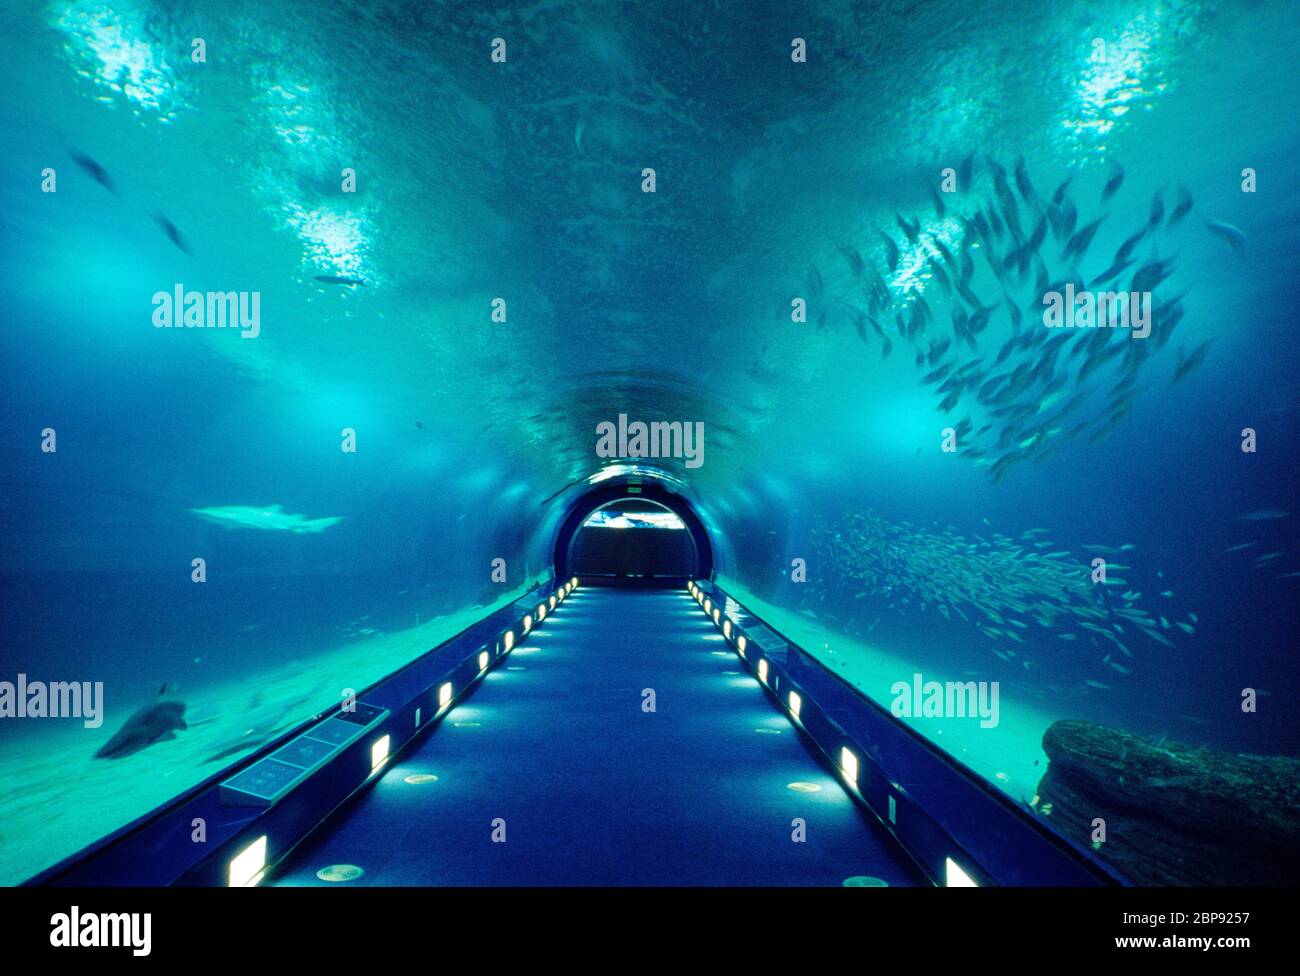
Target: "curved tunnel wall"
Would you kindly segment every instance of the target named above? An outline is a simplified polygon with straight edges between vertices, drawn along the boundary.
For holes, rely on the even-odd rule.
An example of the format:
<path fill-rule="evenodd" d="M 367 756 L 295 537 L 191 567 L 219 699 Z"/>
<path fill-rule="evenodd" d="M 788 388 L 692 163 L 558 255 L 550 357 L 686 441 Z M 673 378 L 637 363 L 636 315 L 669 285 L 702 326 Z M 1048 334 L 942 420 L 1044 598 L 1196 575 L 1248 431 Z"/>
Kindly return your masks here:
<path fill-rule="evenodd" d="M 501 604 L 553 570 L 557 533 L 594 478 L 632 474 L 664 483 L 697 513 L 726 588 L 878 703 L 912 675 L 1001 683 L 998 728 L 924 717 L 908 721 L 1015 801 L 1033 801 L 1048 762 L 1043 735 L 1060 719 L 1225 753 L 1294 756 L 1300 729 L 1282 703 L 1300 693 L 1289 648 L 1297 630 L 1295 348 L 1296 199 L 1275 176 L 1244 194 L 1241 166 L 1285 173 L 1299 139 L 1292 4 L 1062 4 L 980 26 L 958 1 L 883 20 L 872 5 L 825 6 L 802 85 L 790 85 L 788 53 L 753 44 L 756 22 L 785 31 L 789 5 L 769 2 L 722 19 L 698 6 L 537 9 L 528 71 L 499 70 L 455 40 L 485 33 L 472 4 L 434 10 L 426 32 L 334 4 L 315 10 L 308 32 L 292 3 L 263 2 L 233 21 L 216 0 L 182 14 L 144 0 L 102 17 L 93 5 L 30 5 L 7 20 L 0 55 L 14 70 L 0 97 L 13 172 L 58 171 L 57 193 L 42 193 L 35 179 L 4 181 L 1 259 L 11 329 L 0 330 L 0 679 L 104 682 L 103 722 L 17 721 L 0 738 L 0 780 L 13 785 L 0 842 L 0 882 L 15 881 L 157 804 Z M 1005 405 L 1032 419 L 1006 445 L 975 394 L 947 407 L 951 372 L 993 370 L 1012 311 L 982 265 L 971 287 L 996 310 L 989 332 L 953 337 L 954 304 L 927 270 L 922 240 L 962 241 L 963 219 L 1004 205 L 996 169 L 1023 194 L 1009 146 L 1024 154 L 1023 181 L 1045 199 L 1059 186 L 1083 225 L 1106 215 L 1078 269 L 1056 261 L 1068 241 L 1050 239 L 1052 272 L 1097 276 L 1157 208 L 1159 229 L 1140 259 L 1173 258 L 1178 330 L 1126 376 L 1110 375 L 1099 398 L 1074 407 L 1080 359 L 1053 393 Z M 179 286 L 259 294 L 261 334 L 154 326 L 152 297 Z M 598 456 L 596 425 L 628 418 L 703 423 L 702 463 Z M 189 730 L 112 760 L 94 753 L 166 684 L 186 703 Z M 1099 602 L 1124 631 L 1095 632 L 1062 581 L 1086 579 L 1098 555 L 1113 567 Z M 1087 60 L 1092 38 L 1116 35 L 1129 71 L 1115 91 Z M 174 68 L 201 23 L 221 61 L 199 72 Z M 967 161 L 970 179 L 937 212 L 934 179 Z M 646 146 L 661 147 L 656 195 L 636 184 Z M 986 422 L 995 442 L 945 453 L 945 429 L 977 439 Z M 935 314 L 922 337 L 906 333 L 918 295 Z M 351 56 L 359 48 L 404 52 L 377 66 Z M 1195 202 L 1172 228 L 1178 186 Z M 610 91 L 658 92 L 632 108 Z M 340 189 L 341 168 L 357 169 L 357 193 Z M 1242 451 L 1244 427 L 1259 432 L 1259 451 Z M 1243 689 L 1259 691 L 1260 709 L 1242 711 Z M 809 302 L 806 322 L 791 320 L 793 299 Z M 575 35 L 599 54 L 575 61 Z M 1060 55 L 1043 71 L 1042 40 Z M 1261 108 L 1239 91 L 1270 91 Z"/>

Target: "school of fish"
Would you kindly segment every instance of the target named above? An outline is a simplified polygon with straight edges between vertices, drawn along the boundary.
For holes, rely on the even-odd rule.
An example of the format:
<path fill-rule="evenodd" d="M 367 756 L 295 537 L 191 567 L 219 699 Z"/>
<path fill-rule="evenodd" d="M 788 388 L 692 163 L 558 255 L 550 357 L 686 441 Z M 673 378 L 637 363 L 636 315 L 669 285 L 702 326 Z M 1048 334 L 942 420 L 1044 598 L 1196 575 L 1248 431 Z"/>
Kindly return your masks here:
<path fill-rule="evenodd" d="M 895 217 L 899 234 L 880 232 L 868 251 L 838 243 L 849 270 L 852 296 L 822 303 L 819 326 L 845 312 L 863 343 L 878 342 L 881 358 L 889 358 L 895 345 L 909 345 L 923 386 L 932 387 L 939 412 L 952 419 L 958 452 L 1000 482 L 1012 466 L 1028 460 L 1043 460 L 1072 439 L 1085 435 L 1093 445 L 1102 441 L 1131 413 L 1136 398 L 1157 379 L 1149 365 L 1168 344 L 1184 316 L 1183 292 L 1170 293 L 1177 262 L 1170 239 L 1194 210 L 1193 196 L 1185 187 L 1161 188 L 1148 205 L 1120 204 L 1125 171 L 1116 164 L 1098 195 L 1083 199 L 1070 195 L 1074 176 L 1068 176 L 1049 194 L 1039 193 L 1022 158 L 1010 170 L 988 157 L 978 175 L 973 154 L 952 171 L 958 193 L 932 192 L 933 216 Z M 1077 292 L 1150 294 L 1150 335 L 1134 339 L 1126 328 L 1050 329 L 1043 324 L 1044 294 L 1064 293 L 1068 284 Z M 1212 339 L 1178 351 L 1167 381 L 1180 383 L 1205 361 Z M 1108 221 L 1115 226 L 1127 221 L 1123 243 L 1111 254 L 1098 252 L 1092 244 Z M 1246 240 L 1241 231 L 1220 221 L 1202 220 L 1206 230 L 1240 254 Z M 824 278 L 814 267 L 808 292 L 817 300 L 825 294 Z"/>
<path fill-rule="evenodd" d="M 1012 537 L 999 533 L 964 535 L 953 528 L 920 528 L 906 521 L 892 522 L 869 510 L 859 510 L 816 528 L 812 537 L 820 566 L 855 598 L 894 612 L 933 610 L 948 619 L 966 621 L 992 642 L 993 653 L 1005 662 L 1031 671 L 1035 662 L 1024 653 L 1041 651 L 1045 638 L 1084 642 L 1078 646 L 1096 645 L 1101 666 L 1118 675 L 1129 675 L 1136 647 L 1175 648 L 1174 636 L 1195 636 L 1200 618 L 1190 610 L 1180 619 L 1170 610 L 1152 613 L 1142 606 L 1143 597 L 1121 574 L 1131 567 L 1121 561 L 1137 548 L 1134 544 L 1085 546 L 1087 563 L 1044 537 L 1046 530 L 1035 527 Z M 1095 559 L 1105 560 L 1104 574 L 1098 574 Z M 1103 682 L 1087 682 L 1091 687 L 1108 689 Z M 1159 595 L 1172 600 L 1172 589 Z"/>

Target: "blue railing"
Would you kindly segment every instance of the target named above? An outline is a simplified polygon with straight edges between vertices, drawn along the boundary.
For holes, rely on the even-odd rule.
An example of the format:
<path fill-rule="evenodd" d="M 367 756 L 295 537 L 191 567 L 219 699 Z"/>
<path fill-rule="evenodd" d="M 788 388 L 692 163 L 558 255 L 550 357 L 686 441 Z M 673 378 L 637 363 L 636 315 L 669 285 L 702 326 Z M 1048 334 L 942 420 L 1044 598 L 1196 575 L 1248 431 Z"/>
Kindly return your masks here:
<path fill-rule="evenodd" d="M 553 580 L 535 588 L 511 604 L 492 613 L 351 698 L 319 714 L 163 806 L 28 880 L 27 885 L 226 885 L 255 883 L 349 797 L 368 786 L 403 747 L 446 713 L 517 646 L 577 585 L 577 579 L 558 584 Z"/>
<path fill-rule="evenodd" d="M 941 751 L 804 650 L 777 633 L 714 582 L 689 583 L 688 589 L 790 720 L 812 740 L 839 774 L 851 794 L 876 815 L 934 883 L 1052 886 L 1093 886 L 1123 884 L 1123 879 L 1089 855 L 1086 850 L 1055 833 L 947 753 Z"/>

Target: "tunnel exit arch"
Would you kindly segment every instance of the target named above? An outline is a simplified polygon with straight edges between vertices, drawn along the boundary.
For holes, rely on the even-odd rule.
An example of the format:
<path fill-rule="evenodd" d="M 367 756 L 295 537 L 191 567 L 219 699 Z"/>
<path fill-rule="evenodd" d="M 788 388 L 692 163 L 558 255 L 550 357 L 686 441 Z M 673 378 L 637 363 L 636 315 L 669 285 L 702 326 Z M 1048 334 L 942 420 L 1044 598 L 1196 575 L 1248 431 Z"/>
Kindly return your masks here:
<path fill-rule="evenodd" d="M 556 578 L 564 579 L 574 574 L 573 548 L 576 537 L 583 524 L 592 513 L 613 503 L 623 501 L 647 501 L 676 515 L 686 527 L 694 552 L 693 579 L 709 579 L 712 575 L 714 562 L 713 549 L 708 533 L 690 502 L 680 494 L 649 479 L 635 485 L 623 480 L 598 485 L 578 498 L 571 507 L 557 533 L 553 550 L 553 562 Z"/>

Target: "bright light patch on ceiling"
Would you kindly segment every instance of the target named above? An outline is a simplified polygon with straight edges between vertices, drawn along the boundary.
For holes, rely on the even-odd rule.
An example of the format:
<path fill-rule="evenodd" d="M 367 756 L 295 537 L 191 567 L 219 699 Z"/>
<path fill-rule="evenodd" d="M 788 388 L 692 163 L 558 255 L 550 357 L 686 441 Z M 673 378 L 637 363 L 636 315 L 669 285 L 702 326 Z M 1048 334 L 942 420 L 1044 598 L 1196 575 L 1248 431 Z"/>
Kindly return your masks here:
<path fill-rule="evenodd" d="M 101 4 L 90 2 L 73 2 L 53 17 L 53 25 L 67 35 L 64 48 L 78 73 L 109 92 L 122 95 L 139 108 L 157 112 L 161 121 L 170 121 L 175 115 L 175 82 L 172 70 L 161 55 L 144 38 L 146 25 L 143 15 L 130 3 Z M 113 97 L 106 93 L 99 100 L 111 103 Z"/>
<path fill-rule="evenodd" d="M 1124 117 L 1136 108 L 1151 108 L 1155 98 L 1169 87 L 1162 68 L 1167 58 L 1161 56 L 1161 48 L 1171 49 L 1184 42 L 1179 37 L 1196 16 L 1197 5 L 1193 3 L 1157 3 L 1122 27 L 1117 36 L 1104 34 L 1081 39 L 1082 63 L 1063 125 L 1080 143 L 1104 152 L 1104 142 Z"/>
<path fill-rule="evenodd" d="M 1074 118 L 1066 120 L 1065 125 L 1081 136 L 1104 137 L 1112 130 L 1117 120 L 1131 109 L 1130 103 L 1149 95 L 1142 87 L 1142 75 L 1146 66 L 1146 54 L 1150 41 L 1149 36 L 1129 30 L 1124 33 L 1118 42 L 1106 45 L 1104 53 L 1098 60 L 1089 59 L 1077 86 L 1078 111 Z"/>
<path fill-rule="evenodd" d="M 635 464 L 609 464 L 586 479 L 588 484 L 595 484 L 622 476 L 639 476 L 652 478 L 664 482 L 679 485 L 685 485 L 682 479 L 667 471 Z"/>
<path fill-rule="evenodd" d="M 310 104 L 307 100 L 311 92 L 310 86 L 301 84 L 281 83 L 267 86 L 266 101 L 277 137 L 287 145 L 295 148 L 308 146 L 321 140 L 317 128 L 306 119 Z"/>
<path fill-rule="evenodd" d="M 600 471 L 592 475 L 587 479 L 589 484 L 596 484 L 617 477 L 630 471 L 632 466 L 622 465 L 608 465 Z"/>
<path fill-rule="evenodd" d="M 322 273 L 365 278 L 362 272 L 364 259 L 370 248 L 369 240 L 364 230 L 363 218 L 353 213 L 344 213 L 328 210 L 304 210 L 295 204 L 286 204 L 285 219 L 305 245 L 304 263 Z"/>

